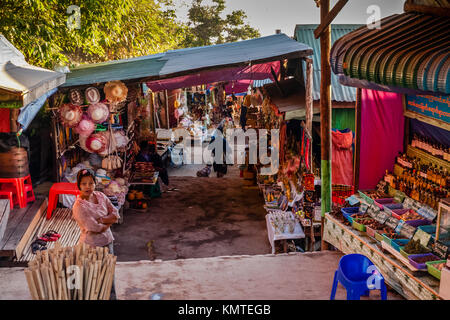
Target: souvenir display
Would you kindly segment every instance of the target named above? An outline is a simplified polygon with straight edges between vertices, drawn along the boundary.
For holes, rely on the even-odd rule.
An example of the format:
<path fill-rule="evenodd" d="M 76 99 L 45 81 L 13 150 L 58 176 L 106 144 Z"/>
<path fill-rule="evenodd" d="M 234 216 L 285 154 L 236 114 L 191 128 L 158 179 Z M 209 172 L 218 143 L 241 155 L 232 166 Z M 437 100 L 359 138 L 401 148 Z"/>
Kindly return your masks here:
<path fill-rule="evenodd" d="M 98 124 L 105 122 L 108 118 L 110 113 L 108 108 L 105 104 L 101 103 L 96 103 L 89 105 L 87 112 L 92 120 L 94 122 Z"/>
<path fill-rule="evenodd" d="M 82 105 L 84 101 L 83 97 L 80 91 L 81 90 L 73 89 L 69 91 L 69 99 L 72 104 L 77 105 Z"/>
<path fill-rule="evenodd" d="M 76 127 L 81 120 L 82 118 L 83 113 L 80 107 L 76 105 L 72 104 L 64 104 L 59 108 L 59 112 L 60 120 L 65 126 L 72 128 Z"/>
<path fill-rule="evenodd" d="M 127 97 L 128 89 L 123 82 L 119 81 L 111 81 L 107 83 L 106 82 L 104 89 L 105 95 L 107 100 L 111 103 L 119 103 L 125 101 Z"/>
<path fill-rule="evenodd" d="M 86 140 L 86 144 L 85 142 L 86 147 L 89 151 L 90 152 L 97 153 L 101 153 L 107 150 L 109 143 L 104 134 L 102 133 L 91 134 Z"/>
<path fill-rule="evenodd" d="M 85 97 L 86 99 L 89 104 L 94 104 L 99 102 L 100 100 L 100 93 L 97 88 L 93 87 L 90 87 L 85 90 Z"/>
<path fill-rule="evenodd" d="M 92 134 L 95 130 L 96 126 L 94 122 L 85 114 L 83 114 L 81 121 L 80 121 L 75 129 L 75 130 L 80 136 L 84 136 L 86 137 Z"/>

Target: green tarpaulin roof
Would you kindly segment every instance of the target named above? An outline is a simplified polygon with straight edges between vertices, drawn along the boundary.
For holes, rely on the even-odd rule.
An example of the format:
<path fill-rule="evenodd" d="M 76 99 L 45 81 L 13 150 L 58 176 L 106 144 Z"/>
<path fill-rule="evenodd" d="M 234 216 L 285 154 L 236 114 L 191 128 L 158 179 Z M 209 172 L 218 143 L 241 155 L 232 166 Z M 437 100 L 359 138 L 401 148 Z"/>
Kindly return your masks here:
<path fill-rule="evenodd" d="M 190 74 L 214 68 L 238 66 L 267 62 L 281 59 L 298 58 L 313 55 L 313 50 L 308 46 L 293 40 L 284 34 L 278 34 L 265 37 L 231 43 L 209 46 L 175 50 L 164 53 L 129 59 L 113 61 L 77 67 L 67 74 L 66 82 L 63 86 L 75 86 L 106 82 L 113 80 L 130 80 L 137 79 L 154 80 Z"/>

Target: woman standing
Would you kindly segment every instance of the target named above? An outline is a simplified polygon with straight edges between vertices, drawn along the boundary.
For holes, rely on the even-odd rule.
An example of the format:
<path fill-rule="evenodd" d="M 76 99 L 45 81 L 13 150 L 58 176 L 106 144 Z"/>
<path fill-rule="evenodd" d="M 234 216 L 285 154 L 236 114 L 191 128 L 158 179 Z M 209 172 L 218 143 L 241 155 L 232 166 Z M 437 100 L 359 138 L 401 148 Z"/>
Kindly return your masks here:
<path fill-rule="evenodd" d="M 113 243 L 114 237 L 109 227 L 118 221 L 119 217 L 118 210 L 112 204 L 108 197 L 101 192 L 95 191 L 95 177 L 93 172 L 88 169 L 80 170 L 77 176 L 77 185 L 81 193 L 77 198 L 73 206 L 73 217 L 81 229 L 81 233 L 79 242 L 87 244 L 96 247 L 108 247 L 110 253 L 113 254 Z"/>

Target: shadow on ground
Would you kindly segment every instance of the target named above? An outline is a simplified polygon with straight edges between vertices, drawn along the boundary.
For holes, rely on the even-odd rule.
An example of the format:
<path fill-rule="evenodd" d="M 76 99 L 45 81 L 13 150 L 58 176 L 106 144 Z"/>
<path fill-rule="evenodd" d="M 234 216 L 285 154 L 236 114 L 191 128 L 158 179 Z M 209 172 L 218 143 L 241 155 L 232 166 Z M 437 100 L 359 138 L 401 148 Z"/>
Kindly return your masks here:
<path fill-rule="evenodd" d="M 149 208 L 144 212 L 129 210 L 124 213 L 124 221 L 122 225 L 114 225 L 113 230 L 115 241 L 115 253 L 120 261 L 132 261 L 153 259 L 172 260 L 177 259 L 198 258 L 229 255 L 258 254 L 265 254 L 271 252 L 267 236 L 265 221 L 265 211 L 263 207 L 263 200 L 258 190 L 243 189 L 238 169 L 234 166 L 229 168 L 229 172 L 225 178 L 216 178 L 212 172 L 210 178 L 199 178 L 191 176 L 176 177 L 170 176 L 170 187 L 176 187 L 178 191 L 164 193 L 161 198 L 152 199 Z"/>

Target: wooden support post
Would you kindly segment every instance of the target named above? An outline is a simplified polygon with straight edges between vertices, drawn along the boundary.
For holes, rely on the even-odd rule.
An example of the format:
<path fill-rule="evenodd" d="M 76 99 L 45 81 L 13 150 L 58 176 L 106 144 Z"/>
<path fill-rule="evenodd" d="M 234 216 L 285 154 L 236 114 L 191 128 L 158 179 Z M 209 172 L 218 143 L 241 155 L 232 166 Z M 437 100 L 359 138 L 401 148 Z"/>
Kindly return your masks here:
<path fill-rule="evenodd" d="M 166 111 L 167 125 L 167 129 L 170 129 L 170 125 L 169 110 L 169 99 L 167 90 L 165 90 L 165 105 Z"/>
<path fill-rule="evenodd" d="M 327 32 L 326 30 L 330 25 L 334 19 L 337 15 L 342 9 L 348 1 L 349 0 L 339 0 L 330 12 L 329 9 L 329 1 L 326 1 L 320 0 L 320 6 L 326 7 L 328 8 L 327 13 L 326 15 L 321 15 L 321 22 L 320 24 L 314 32 L 314 35 L 316 39 L 320 37 L 322 37 L 323 34 Z"/>
<path fill-rule="evenodd" d="M 313 172 L 312 151 L 312 137 L 313 133 L 312 131 L 313 109 L 313 61 L 309 58 L 305 58 L 306 64 L 306 80 L 305 78 L 306 86 L 306 101 L 305 108 L 306 124 L 306 128 L 311 137 L 310 149 L 307 151 L 307 155 L 310 159 L 309 158 L 310 168 L 310 172 Z"/>
<path fill-rule="evenodd" d="M 359 189 L 360 164 L 360 157 L 361 135 L 361 97 L 362 89 L 357 87 L 356 95 L 355 116 L 355 143 L 354 166 L 354 176 L 353 183 L 355 187 L 355 191 Z"/>
<path fill-rule="evenodd" d="M 320 93 L 321 139 L 321 199 L 322 227 L 321 231 L 322 237 L 322 250 L 326 250 L 326 245 L 323 240 L 324 220 L 326 212 L 330 212 L 332 204 L 331 201 L 332 183 L 331 162 L 332 158 L 331 147 L 331 123 L 332 119 L 331 96 L 331 68 L 330 64 L 331 28 L 329 24 L 323 31 L 320 38 L 321 56 L 321 82 Z M 330 0 L 320 0 L 321 23 L 324 23 L 330 9 Z"/>
<path fill-rule="evenodd" d="M 154 96 L 153 92 L 149 91 L 148 94 L 148 102 L 151 116 L 150 119 L 150 129 L 152 133 L 154 133 L 156 132 L 155 127 L 155 115 L 154 100 Z"/>

